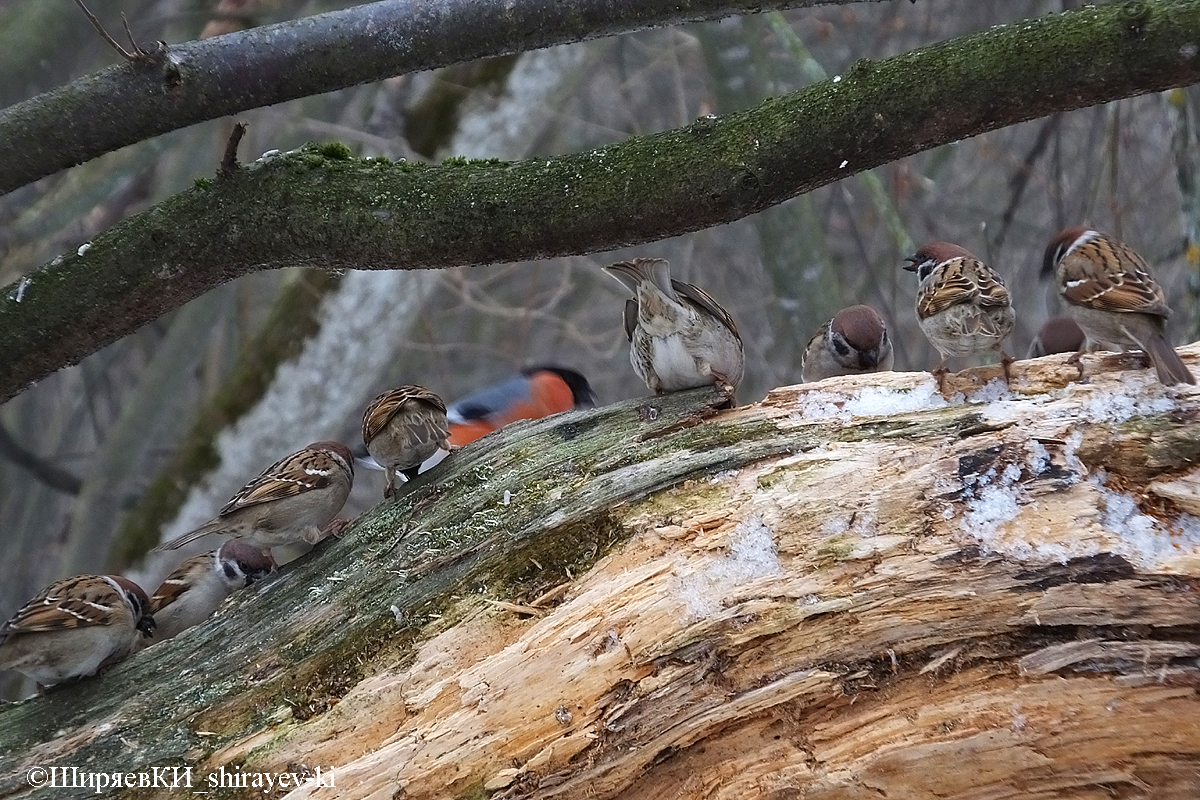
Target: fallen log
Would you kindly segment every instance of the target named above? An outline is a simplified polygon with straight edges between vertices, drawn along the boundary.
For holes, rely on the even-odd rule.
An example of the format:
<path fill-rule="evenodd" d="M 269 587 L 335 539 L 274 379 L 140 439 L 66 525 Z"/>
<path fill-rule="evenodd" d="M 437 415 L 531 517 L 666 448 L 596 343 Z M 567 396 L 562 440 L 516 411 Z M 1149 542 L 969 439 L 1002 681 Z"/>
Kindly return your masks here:
<path fill-rule="evenodd" d="M 1010 391 L 992 366 L 949 377 L 946 400 L 926 373 L 892 373 L 780 388 L 756 405 L 717 412 L 720 396 L 708 390 L 632 401 L 515 426 L 472 444 L 280 575 L 233 596 L 211 621 L 135 656 L 103 676 L 0 711 L 0 797 L 75 797 L 28 783 L 32 768 L 77 767 L 83 775 L 183 767 L 195 788 L 219 797 L 261 797 L 263 774 L 288 773 L 288 798 L 1024 798 L 1133 796 L 1195 798 L 1200 786 L 1200 395 L 1194 387 L 1162 388 L 1135 357 L 1087 356 L 1085 383 L 1061 355 L 1018 363 Z M 113 796 L 177 797 L 178 788 L 123 788 Z M 1180 350 L 1193 371 L 1200 365 L 1200 344 Z"/>

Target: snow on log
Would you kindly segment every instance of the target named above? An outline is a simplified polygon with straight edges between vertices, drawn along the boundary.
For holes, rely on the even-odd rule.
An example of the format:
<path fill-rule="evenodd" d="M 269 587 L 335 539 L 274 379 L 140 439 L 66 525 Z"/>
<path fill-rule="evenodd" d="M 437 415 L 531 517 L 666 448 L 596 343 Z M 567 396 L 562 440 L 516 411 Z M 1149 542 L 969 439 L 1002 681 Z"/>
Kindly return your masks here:
<path fill-rule="evenodd" d="M 1196 797 L 1200 779 L 1200 394 L 1195 387 L 1162 388 L 1135 356 L 1085 357 L 1086 383 L 1061 355 L 1018 363 L 1010 391 L 992 366 L 949 377 L 947 401 L 926 373 L 890 373 L 777 389 L 759 404 L 717 413 L 710 390 L 645 399 L 511 427 L 470 446 L 281 575 L 234 596 L 214 619 L 89 681 L 0 711 L 0 777 L 0 797 L 62 797 L 25 781 L 33 765 L 126 772 L 189 765 L 198 790 L 216 774 L 326 776 L 285 794 L 289 798 L 921 798 Z M 222 789 L 216 797 L 262 797 L 250 786 Z M 174 797 L 178 790 L 137 789 L 128 797 Z M 1196 371 L 1200 344 L 1180 350 Z"/>

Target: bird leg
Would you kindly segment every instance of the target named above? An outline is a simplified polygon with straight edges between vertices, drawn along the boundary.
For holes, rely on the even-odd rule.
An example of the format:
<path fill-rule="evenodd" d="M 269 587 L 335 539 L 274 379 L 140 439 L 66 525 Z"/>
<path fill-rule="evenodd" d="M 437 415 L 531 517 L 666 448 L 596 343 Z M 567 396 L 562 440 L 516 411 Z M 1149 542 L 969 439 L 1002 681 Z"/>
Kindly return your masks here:
<path fill-rule="evenodd" d="M 1001 350 L 1001 364 L 1005 380 L 1006 386 L 1011 387 L 1012 376 L 1010 367 L 1015 360 L 1003 350 Z"/>
<path fill-rule="evenodd" d="M 714 380 L 715 387 L 728 398 L 728 408 L 735 408 L 736 404 L 735 397 L 736 389 L 726 376 L 714 371 L 710 367 L 709 371 Z"/>
<path fill-rule="evenodd" d="M 384 499 L 387 499 L 393 496 L 395 487 L 395 470 L 389 467 L 386 471 L 386 482 L 384 492 Z"/>
<path fill-rule="evenodd" d="M 1085 350 L 1081 348 L 1069 357 L 1065 363 L 1076 367 L 1078 371 L 1078 376 L 1077 380 L 1082 381 L 1084 378 L 1084 368 L 1082 360 Z"/>
<path fill-rule="evenodd" d="M 351 523 L 352 520 L 344 518 L 335 518 L 326 525 L 322 530 L 322 539 L 326 536 L 331 535 L 340 540 Z"/>
<path fill-rule="evenodd" d="M 939 393 L 945 394 L 945 378 L 948 373 L 948 370 L 945 366 L 945 359 L 943 356 L 937 367 L 930 372 L 937 381 Z"/>

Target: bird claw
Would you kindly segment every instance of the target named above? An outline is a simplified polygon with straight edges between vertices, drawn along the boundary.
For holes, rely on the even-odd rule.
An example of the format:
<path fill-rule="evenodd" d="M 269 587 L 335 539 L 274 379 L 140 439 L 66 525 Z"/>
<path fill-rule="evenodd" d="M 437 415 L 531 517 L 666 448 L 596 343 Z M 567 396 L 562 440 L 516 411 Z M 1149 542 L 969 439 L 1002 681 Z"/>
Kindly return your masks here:
<path fill-rule="evenodd" d="M 345 518 L 336 518 L 327 524 L 322 530 L 323 537 L 331 535 L 336 539 L 340 539 L 344 536 L 346 529 L 351 525 L 352 520 Z"/>
<path fill-rule="evenodd" d="M 1005 381 L 1007 387 L 1011 387 L 1012 381 L 1011 365 L 1015 362 L 1015 359 L 1002 350 L 1001 355 L 1001 364 Z"/>

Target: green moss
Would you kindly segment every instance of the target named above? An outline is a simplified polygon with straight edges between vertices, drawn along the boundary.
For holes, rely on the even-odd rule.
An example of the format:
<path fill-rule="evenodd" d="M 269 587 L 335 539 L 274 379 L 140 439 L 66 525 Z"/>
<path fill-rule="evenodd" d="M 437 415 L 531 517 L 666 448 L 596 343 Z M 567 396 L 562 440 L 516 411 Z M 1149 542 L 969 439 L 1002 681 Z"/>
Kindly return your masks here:
<path fill-rule="evenodd" d="M 835 536 L 825 541 L 817 550 L 817 556 L 823 559 L 836 562 L 849 559 L 855 551 L 856 543 L 841 536 Z"/>
<path fill-rule="evenodd" d="M 211 178 L 205 177 L 198 177 L 194 179 L 194 187 L 200 189 L 206 189 L 212 186 L 213 182 Z"/>
<path fill-rule="evenodd" d="M 330 160 L 343 161 L 350 160 L 353 156 L 352 152 L 349 147 L 342 143 L 338 142 L 330 142 L 319 145 L 318 149 L 321 155 Z"/>

